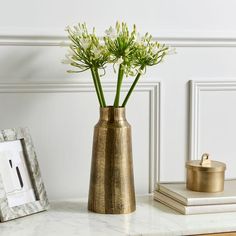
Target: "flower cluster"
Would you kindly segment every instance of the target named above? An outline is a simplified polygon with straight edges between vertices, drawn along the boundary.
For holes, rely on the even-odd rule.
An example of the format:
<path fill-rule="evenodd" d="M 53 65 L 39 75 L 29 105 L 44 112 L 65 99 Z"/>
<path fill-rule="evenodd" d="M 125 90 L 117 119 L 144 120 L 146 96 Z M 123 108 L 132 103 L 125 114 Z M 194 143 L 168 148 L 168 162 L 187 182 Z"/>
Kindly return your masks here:
<path fill-rule="evenodd" d="M 132 72 L 134 59 L 136 50 L 137 50 L 136 35 L 136 29 L 135 25 L 130 33 L 127 24 L 123 23 L 121 24 L 117 22 L 114 30 L 111 26 L 108 30 L 105 31 L 106 35 L 104 38 L 104 41 L 107 48 L 110 53 L 110 60 L 109 62 L 123 66 L 124 72 L 127 76 L 131 75 L 132 76 L 135 74 Z"/>
<path fill-rule="evenodd" d="M 68 36 L 71 42 L 69 50 L 65 60 L 63 60 L 63 63 L 68 64 L 78 68 L 80 70 L 72 71 L 67 72 L 81 72 L 92 68 L 105 69 L 104 67 L 107 62 L 109 57 L 109 53 L 107 48 L 95 34 L 95 30 L 90 34 L 87 29 L 86 24 L 79 24 L 73 27 L 66 27 L 66 31 L 68 32 L 69 36 Z"/>
<path fill-rule="evenodd" d="M 168 48 L 165 44 L 161 44 L 157 42 L 152 40 L 152 36 L 147 33 L 146 33 L 144 37 L 140 40 L 137 46 L 137 50 L 136 50 L 133 63 L 135 67 L 139 67 L 145 69 L 146 69 L 147 66 L 151 66 L 159 64 L 163 59 L 165 55 L 169 54 L 169 46 Z"/>
<path fill-rule="evenodd" d="M 93 77 L 94 83 L 100 104 L 102 107 L 106 106 L 105 100 L 102 89 L 99 72 L 98 71 L 102 69 L 105 75 L 105 65 L 111 62 L 116 73 L 115 67 L 118 66 L 118 75 L 116 95 L 114 103 L 114 107 L 119 107 L 119 103 L 120 91 L 123 78 L 124 75 L 129 76 L 136 76 L 134 82 L 121 106 L 125 106 L 133 90 L 141 75 L 145 72 L 147 67 L 159 64 L 170 51 L 169 47 L 153 40 L 151 35 L 147 33 L 143 36 L 137 33 L 135 24 L 130 31 L 126 23 L 116 23 L 115 28 L 111 27 L 105 31 L 105 36 L 101 39 L 95 35 L 95 28 L 90 34 L 85 24 L 81 24 L 71 27 L 66 27 L 66 31 L 68 32 L 68 36 L 71 42 L 69 52 L 66 56 L 66 59 L 62 62 L 78 68 L 75 70 L 70 70 L 67 72 L 77 73 L 90 69 Z"/>

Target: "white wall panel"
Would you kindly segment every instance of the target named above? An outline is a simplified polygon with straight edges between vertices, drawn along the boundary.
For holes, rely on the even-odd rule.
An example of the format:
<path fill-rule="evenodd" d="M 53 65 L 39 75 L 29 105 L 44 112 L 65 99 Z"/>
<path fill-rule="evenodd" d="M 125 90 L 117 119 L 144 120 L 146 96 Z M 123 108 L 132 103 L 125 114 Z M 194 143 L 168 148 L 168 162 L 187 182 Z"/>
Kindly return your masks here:
<path fill-rule="evenodd" d="M 161 170 L 160 176 L 162 181 L 183 181 L 185 178 L 185 161 L 189 160 L 188 150 L 189 140 L 188 128 L 189 106 L 189 88 L 188 83 L 191 79 L 195 80 L 202 78 L 208 81 L 214 81 L 218 78 L 223 78 L 226 80 L 233 80 L 236 75 L 236 69 L 233 58 L 236 56 L 236 47 L 187 47 L 189 48 L 177 47 L 177 54 L 170 57 L 158 68 L 154 68 L 148 72 L 148 76 L 153 76 L 155 73 L 162 83 L 162 137 Z"/>
<path fill-rule="evenodd" d="M 226 175 L 227 178 L 236 178 L 235 170 L 236 162 L 235 158 L 236 154 L 235 140 L 236 134 L 236 122 L 235 124 L 236 116 L 235 108 L 236 100 L 236 82 L 234 81 L 229 82 L 225 81 L 205 81 L 200 82 L 196 81 L 192 81 L 191 85 L 191 114 L 190 145 L 190 159 L 200 159 L 203 153 L 209 153 L 211 159 L 225 162 L 227 166 Z"/>

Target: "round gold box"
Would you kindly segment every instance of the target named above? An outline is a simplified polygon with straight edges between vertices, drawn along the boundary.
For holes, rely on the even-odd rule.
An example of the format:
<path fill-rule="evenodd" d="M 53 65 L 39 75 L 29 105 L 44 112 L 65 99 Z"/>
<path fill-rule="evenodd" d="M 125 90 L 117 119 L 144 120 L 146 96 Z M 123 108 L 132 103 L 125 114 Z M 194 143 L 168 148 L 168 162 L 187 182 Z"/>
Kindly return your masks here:
<path fill-rule="evenodd" d="M 224 163 L 216 161 L 211 161 L 208 154 L 203 154 L 201 160 L 198 160 L 190 161 L 186 163 L 187 173 L 187 181 L 186 185 L 187 189 L 194 191 L 203 192 L 222 192 L 224 189 L 224 181 L 226 166 Z"/>

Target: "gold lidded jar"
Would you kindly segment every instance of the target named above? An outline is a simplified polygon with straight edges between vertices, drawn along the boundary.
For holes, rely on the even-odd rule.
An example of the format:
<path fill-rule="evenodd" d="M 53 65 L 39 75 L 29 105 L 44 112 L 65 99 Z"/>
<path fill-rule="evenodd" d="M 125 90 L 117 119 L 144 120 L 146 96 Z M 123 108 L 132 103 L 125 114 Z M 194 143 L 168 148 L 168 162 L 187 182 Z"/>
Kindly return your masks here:
<path fill-rule="evenodd" d="M 201 160 L 197 160 L 189 161 L 186 163 L 187 173 L 187 180 L 186 185 L 187 189 L 194 191 L 203 192 L 222 192 L 224 189 L 224 183 L 226 166 L 225 163 L 220 162 L 211 160 L 209 158 L 209 154 L 204 153 L 206 154 L 203 154 Z"/>

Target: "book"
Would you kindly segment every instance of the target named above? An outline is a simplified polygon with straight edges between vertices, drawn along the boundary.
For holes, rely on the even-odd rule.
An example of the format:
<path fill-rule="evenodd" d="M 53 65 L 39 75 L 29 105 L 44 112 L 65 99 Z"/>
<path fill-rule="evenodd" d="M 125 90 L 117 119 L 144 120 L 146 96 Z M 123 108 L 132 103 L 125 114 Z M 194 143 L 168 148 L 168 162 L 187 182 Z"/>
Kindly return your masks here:
<path fill-rule="evenodd" d="M 232 212 L 236 211 L 236 204 L 217 204 L 213 205 L 189 206 L 184 205 L 177 201 L 157 191 L 155 191 L 154 194 L 154 199 L 171 208 L 183 214 L 187 215 L 200 214 L 215 213 Z"/>
<path fill-rule="evenodd" d="M 236 180 L 226 180 L 224 186 L 224 192 L 214 193 L 197 192 L 186 189 L 186 184 L 184 183 L 164 183 L 158 184 L 157 188 L 160 193 L 162 193 L 187 206 L 201 205 L 230 204 L 236 203 Z"/>

